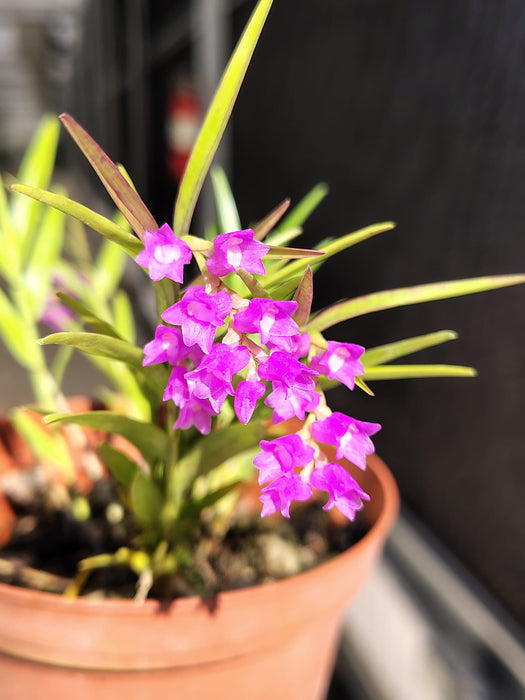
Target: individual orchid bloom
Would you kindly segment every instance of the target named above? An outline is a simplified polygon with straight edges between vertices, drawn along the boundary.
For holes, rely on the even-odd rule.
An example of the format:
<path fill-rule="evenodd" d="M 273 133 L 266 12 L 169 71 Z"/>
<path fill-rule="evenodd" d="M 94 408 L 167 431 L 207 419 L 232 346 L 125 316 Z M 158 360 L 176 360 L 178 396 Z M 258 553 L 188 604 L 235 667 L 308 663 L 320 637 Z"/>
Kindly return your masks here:
<path fill-rule="evenodd" d="M 216 329 L 224 324 L 226 317 L 230 314 L 232 307 L 231 296 L 225 291 L 221 291 L 216 294 L 211 295 L 206 292 L 204 287 L 198 286 L 190 286 L 185 292 L 181 300 L 177 302 L 164 311 L 162 315 L 163 320 L 174 325 L 181 326 L 183 341 L 188 347 L 197 344 L 207 355 L 211 350 L 214 340 Z"/>
<path fill-rule="evenodd" d="M 354 478 L 338 463 L 331 462 L 326 464 L 317 465 L 310 475 L 310 483 L 314 488 L 328 492 L 329 496 L 327 503 L 323 507 L 324 510 L 328 510 L 335 506 L 338 510 L 350 520 L 354 520 L 356 512 L 363 507 L 363 500 L 370 500 L 368 494 L 362 489 Z"/>
<path fill-rule="evenodd" d="M 171 399 L 179 409 L 179 415 L 174 425 L 174 429 L 186 429 L 194 426 L 203 434 L 208 434 L 211 430 L 211 421 L 213 416 L 217 415 L 209 401 L 193 396 L 190 391 L 186 379 L 187 369 L 182 365 L 177 365 L 172 369 L 169 380 L 164 393 L 163 400 L 166 401 Z"/>
<path fill-rule="evenodd" d="M 364 352 L 366 348 L 356 344 L 332 341 L 328 341 L 326 351 L 313 357 L 310 362 L 310 366 L 315 369 L 321 374 L 328 376 L 328 378 L 337 380 L 352 390 L 355 385 L 355 378 L 360 375 L 364 374 L 364 367 L 359 359 Z"/>
<path fill-rule="evenodd" d="M 252 380 L 243 380 L 238 385 L 235 393 L 234 408 L 237 418 L 245 425 L 249 422 L 254 412 L 258 400 L 264 395 L 266 388 L 263 382 Z"/>
<path fill-rule="evenodd" d="M 185 241 L 175 236 L 169 225 L 165 223 L 156 231 L 146 230 L 144 237 L 144 249 L 136 256 L 135 261 L 140 265 L 148 268 L 150 278 L 154 281 L 158 281 L 166 277 L 178 283 L 183 283 L 183 267 L 191 261 L 192 251 Z"/>
<path fill-rule="evenodd" d="M 292 317 L 298 306 L 296 301 L 280 301 L 263 298 L 253 298 L 249 302 L 247 307 L 233 316 L 233 324 L 235 329 L 243 333 L 260 333 L 262 345 L 272 342 L 273 346 L 290 353 L 293 347 L 292 338 L 299 333 L 299 329 Z"/>
<path fill-rule="evenodd" d="M 345 458 L 363 470 L 366 468 L 366 456 L 375 452 L 370 436 L 378 432 L 381 428 L 380 424 L 360 421 L 338 412 L 334 412 L 324 420 L 316 421 L 312 424 L 311 433 L 315 441 L 336 446 L 336 459 Z"/>
<path fill-rule="evenodd" d="M 189 391 L 185 376 L 187 372 L 187 368 L 182 365 L 178 365 L 172 368 L 164 393 L 163 398 L 164 401 L 173 400 L 176 406 L 180 407 L 189 397 Z"/>
<path fill-rule="evenodd" d="M 273 422 L 277 423 L 295 416 L 304 421 L 306 412 L 313 411 L 319 403 L 320 396 L 315 390 L 315 382 L 313 377 L 318 377 L 318 373 L 287 354 L 278 351 L 273 353 L 270 357 L 259 365 L 258 370 L 259 377 L 264 380 L 272 382 L 272 393 L 265 399 L 265 404 L 274 409 Z"/>
<path fill-rule="evenodd" d="M 233 375 L 245 367 L 250 359 L 250 354 L 246 348 L 242 346 L 233 347 L 223 344 L 217 344 L 211 347 L 210 353 L 203 360 L 198 367 L 191 371 L 186 373 L 185 378 L 190 394 L 196 398 L 208 400 L 214 411 L 217 415 L 227 395 L 234 395 L 232 380 Z"/>
<path fill-rule="evenodd" d="M 261 512 L 261 517 L 263 517 L 280 511 L 283 516 L 289 518 L 291 513 L 289 511 L 292 501 L 304 501 L 309 499 L 312 494 L 312 488 L 297 474 L 292 473 L 283 475 L 261 490 L 260 499 L 263 504 Z"/>
<path fill-rule="evenodd" d="M 143 366 L 166 362 L 175 365 L 189 355 L 190 349 L 183 341 L 181 331 L 179 328 L 162 325 L 156 327 L 154 339 L 144 346 L 144 353 Z"/>
<path fill-rule="evenodd" d="M 207 266 L 210 273 L 219 277 L 225 276 L 239 269 L 252 273 L 265 275 L 265 269 L 261 259 L 269 251 L 269 246 L 254 239 L 254 232 L 250 229 L 220 234 L 215 238 L 213 244 L 214 250 L 207 262 Z"/>
<path fill-rule="evenodd" d="M 179 415 L 174 425 L 174 429 L 180 429 L 184 430 L 194 426 L 201 434 L 205 435 L 210 434 L 212 418 L 216 415 L 208 401 L 189 396 L 181 405 L 179 411 Z"/>
<path fill-rule="evenodd" d="M 253 460 L 253 464 L 259 471 L 259 484 L 264 484 L 283 475 L 292 473 L 295 467 L 303 467 L 309 464 L 314 456 L 314 448 L 304 442 L 299 435 L 294 433 L 280 437 L 270 441 L 261 440 L 259 444 L 261 451 Z"/>

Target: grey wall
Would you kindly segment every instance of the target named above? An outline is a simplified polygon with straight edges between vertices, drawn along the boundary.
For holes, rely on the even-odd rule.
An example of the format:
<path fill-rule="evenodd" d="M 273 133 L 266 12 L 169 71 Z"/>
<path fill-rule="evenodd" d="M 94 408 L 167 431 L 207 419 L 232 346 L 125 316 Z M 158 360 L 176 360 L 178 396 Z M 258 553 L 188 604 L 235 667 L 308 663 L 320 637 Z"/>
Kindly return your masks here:
<path fill-rule="evenodd" d="M 235 189 L 244 223 L 257 219 L 288 195 L 296 201 L 316 182 L 327 181 L 332 193 L 307 225 L 305 245 L 328 235 L 340 235 L 375 221 L 395 219 L 397 229 L 349 251 L 335 263 L 329 262 L 317 277 L 318 305 L 370 291 L 437 280 L 525 270 L 525 7 L 517 0 L 483 3 L 472 0 L 397 1 L 383 0 L 278 0 L 273 8 L 234 113 Z M 393 469 L 406 502 L 510 610 L 525 625 L 525 520 L 522 503 L 525 492 L 525 352 L 524 287 L 516 288 L 382 313 L 346 324 L 334 330 L 332 336 L 370 346 L 448 327 L 460 332 L 460 340 L 414 357 L 414 361 L 472 364 L 480 371 L 478 379 L 412 380 L 394 383 L 376 382 L 376 398 L 345 392 L 333 397 L 333 406 L 356 417 L 384 423 L 376 448 Z M 237 32 L 247 18 L 249 7 L 243 6 L 236 14 Z"/>

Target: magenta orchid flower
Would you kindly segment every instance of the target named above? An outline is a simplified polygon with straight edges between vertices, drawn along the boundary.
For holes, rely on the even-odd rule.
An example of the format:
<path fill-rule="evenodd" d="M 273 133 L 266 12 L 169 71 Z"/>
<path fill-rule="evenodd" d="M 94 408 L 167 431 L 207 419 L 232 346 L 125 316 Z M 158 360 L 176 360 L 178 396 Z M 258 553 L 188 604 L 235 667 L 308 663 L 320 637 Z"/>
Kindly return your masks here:
<path fill-rule="evenodd" d="M 192 255 L 190 247 L 181 239 L 176 237 L 169 225 L 165 223 L 156 231 L 146 230 L 144 238 L 144 249 L 136 256 L 135 261 L 140 265 L 148 268 L 150 278 L 154 281 L 158 281 L 166 277 L 181 284 L 183 280 L 183 267 L 191 261 Z"/>
<path fill-rule="evenodd" d="M 242 269 L 250 273 L 265 274 L 265 269 L 261 259 L 269 251 L 269 246 L 254 239 L 254 232 L 250 229 L 220 234 L 213 240 L 214 250 L 207 263 L 208 270 L 211 274 L 221 277 L 237 270 Z"/>
<path fill-rule="evenodd" d="M 304 501 L 309 499 L 312 494 L 312 489 L 310 485 L 303 481 L 300 475 L 292 473 L 283 475 L 261 490 L 261 494 L 260 499 L 263 504 L 261 512 L 261 516 L 263 517 L 280 511 L 284 517 L 290 518 L 290 513 L 289 511 L 292 501 Z"/>
<path fill-rule="evenodd" d="M 312 460 L 314 456 L 314 449 L 309 445 L 305 444 L 298 434 L 290 434 L 275 439 L 271 441 L 263 440 L 259 443 L 261 451 L 253 460 L 254 465 L 259 471 L 259 483 L 262 484 L 277 478 L 284 474 L 290 474 L 295 467 L 303 467 L 309 464 Z"/>
<path fill-rule="evenodd" d="M 256 381 L 245 380 L 240 382 L 235 393 L 234 408 L 236 414 L 241 423 L 245 425 L 249 422 L 254 412 L 258 400 L 265 394 L 266 388 L 264 383 Z"/>
<path fill-rule="evenodd" d="M 370 500 L 368 494 L 362 489 L 354 478 L 338 463 L 330 462 L 330 463 L 317 466 L 312 472 L 310 476 L 310 483 L 314 488 L 328 492 L 329 496 L 327 503 L 323 507 L 324 510 L 328 510 L 335 506 L 338 510 L 350 520 L 354 520 L 356 512 L 363 507 L 363 500 Z"/>
<path fill-rule="evenodd" d="M 334 412 L 328 418 L 312 423 L 312 436 L 316 441 L 326 444 L 336 446 L 336 459 L 345 458 L 363 470 L 366 468 L 366 455 L 374 453 L 374 447 L 370 437 L 381 429 L 380 424 L 360 421 L 338 412 Z"/>
<path fill-rule="evenodd" d="M 292 317 L 298 306 L 297 302 L 291 301 L 279 301 L 263 298 L 252 298 L 245 309 L 233 315 L 234 328 L 243 333 L 260 333 L 261 341 L 264 346 L 270 342 L 276 347 L 286 351 L 291 352 L 293 348 L 292 338 L 299 333 L 299 329 Z"/>
<path fill-rule="evenodd" d="M 183 341 L 188 346 L 196 344 L 206 353 L 210 352 L 213 344 L 217 328 L 223 325 L 226 318 L 230 313 L 232 308 L 232 299 L 226 291 L 221 291 L 216 294 L 208 294 L 203 287 L 194 286 L 187 289 L 182 299 L 165 310 L 162 315 L 163 320 L 174 325 L 181 326 Z"/>
<path fill-rule="evenodd" d="M 350 389 L 354 389 L 356 377 L 364 374 L 364 367 L 359 359 L 364 352 L 366 348 L 355 344 L 332 341 L 328 341 L 326 351 L 321 354 L 315 356 L 311 359 L 310 366 L 315 369 L 321 374 L 328 376 L 329 379 L 335 379 L 345 385 Z"/>
<path fill-rule="evenodd" d="M 224 344 L 216 344 L 196 369 L 186 373 L 185 377 L 190 394 L 196 398 L 208 400 L 215 413 L 219 413 L 221 407 L 228 394 L 233 396 L 232 377 L 247 365 L 250 359 L 250 352 L 243 346 L 232 347 Z"/>
<path fill-rule="evenodd" d="M 316 410 L 321 396 L 315 391 L 315 384 L 314 377 L 318 377 L 318 373 L 287 354 L 278 351 L 273 353 L 270 357 L 259 365 L 258 370 L 259 377 L 264 380 L 272 382 L 272 393 L 265 399 L 265 404 L 274 409 L 273 421 L 277 423 L 295 416 L 304 421 L 306 412 Z"/>

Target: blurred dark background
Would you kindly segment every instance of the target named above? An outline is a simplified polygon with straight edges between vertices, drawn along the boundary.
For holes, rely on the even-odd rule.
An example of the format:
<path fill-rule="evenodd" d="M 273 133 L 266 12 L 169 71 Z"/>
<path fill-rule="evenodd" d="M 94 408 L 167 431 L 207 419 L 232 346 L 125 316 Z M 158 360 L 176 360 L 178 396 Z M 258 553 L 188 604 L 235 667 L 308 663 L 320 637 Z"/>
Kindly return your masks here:
<path fill-rule="evenodd" d="M 288 195 L 295 203 L 318 181 L 329 183 L 331 193 L 306 225 L 303 245 L 308 246 L 327 236 L 338 236 L 374 222 L 394 219 L 398 228 L 358 246 L 326 264 L 317 275 L 317 306 L 372 291 L 447 279 L 525 271 L 524 199 L 525 171 L 525 5 L 517 0 L 483 3 L 472 0 L 397 0 L 276 0 L 237 103 L 226 147 L 220 158 L 229 171 L 244 226 L 258 219 Z M 375 398 L 345 391 L 334 394 L 332 407 L 359 418 L 383 423 L 375 445 L 398 479 L 404 503 L 492 596 L 511 622 L 525 627 L 525 518 L 522 504 L 525 492 L 525 353 L 524 287 L 388 311 L 354 320 L 333 330 L 332 337 L 371 346 L 449 327 L 459 332 L 460 340 L 416 355 L 412 361 L 473 365 L 480 372 L 477 379 L 433 379 L 374 383 Z M 157 219 L 170 221 L 184 147 L 228 55 L 255 4 L 251 1 L 91 0 L 76 7 L 77 40 L 71 53 L 71 69 L 52 94 L 52 109 L 71 111 L 115 160 L 122 160 Z M 84 164 L 65 141 L 65 158 L 80 169 Z"/>

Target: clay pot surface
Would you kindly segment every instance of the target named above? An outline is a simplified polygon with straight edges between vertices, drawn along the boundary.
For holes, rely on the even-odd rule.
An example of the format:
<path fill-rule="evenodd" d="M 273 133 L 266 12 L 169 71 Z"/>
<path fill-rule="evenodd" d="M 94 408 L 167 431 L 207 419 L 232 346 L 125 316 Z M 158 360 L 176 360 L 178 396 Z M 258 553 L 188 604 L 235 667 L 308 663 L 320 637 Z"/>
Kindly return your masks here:
<path fill-rule="evenodd" d="M 266 585 L 221 593 L 208 602 L 196 597 L 178 599 L 169 605 L 151 600 L 142 603 L 126 600 L 71 599 L 0 584 L 0 671 L 2 700 L 25 700 L 31 697 L 85 700 L 106 700 L 178 697 L 189 699 L 268 700 L 284 698 L 319 699 L 325 696 L 337 649 L 341 613 L 363 584 L 395 520 L 400 502 L 395 481 L 383 462 L 374 454 L 365 473 L 349 465 L 371 497 L 364 510 L 370 529 L 356 545 L 322 565 L 288 579 Z"/>

